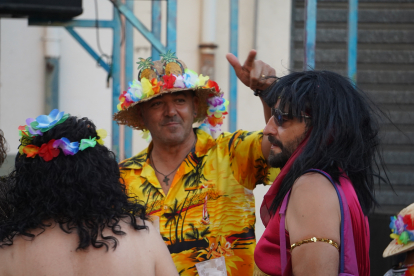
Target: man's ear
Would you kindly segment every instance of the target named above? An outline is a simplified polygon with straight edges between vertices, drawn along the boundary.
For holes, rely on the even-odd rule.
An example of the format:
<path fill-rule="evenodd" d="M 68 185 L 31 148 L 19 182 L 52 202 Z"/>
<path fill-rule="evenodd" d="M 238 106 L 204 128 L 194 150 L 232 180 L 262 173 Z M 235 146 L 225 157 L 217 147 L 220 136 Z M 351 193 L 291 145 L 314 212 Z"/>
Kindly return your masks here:
<path fill-rule="evenodd" d="M 198 116 L 197 111 L 198 113 L 199 101 L 199 97 L 195 95 L 193 97 L 193 103 L 194 113 L 194 117 L 197 117 Z"/>
<path fill-rule="evenodd" d="M 144 117 L 145 108 L 144 105 L 146 103 L 141 103 L 139 108 L 137 108 L 137 110 L 136 114 L 139 120 L 140 120 L 144 123 L 145 127 L 146 125 Z"/>

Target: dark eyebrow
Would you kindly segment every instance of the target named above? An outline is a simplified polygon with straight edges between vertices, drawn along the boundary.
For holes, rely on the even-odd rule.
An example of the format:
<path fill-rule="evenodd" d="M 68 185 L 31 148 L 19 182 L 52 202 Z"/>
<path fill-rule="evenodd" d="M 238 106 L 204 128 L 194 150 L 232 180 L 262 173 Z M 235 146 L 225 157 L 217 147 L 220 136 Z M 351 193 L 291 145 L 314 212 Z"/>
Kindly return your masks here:
<path fill-rule="evenodd" d="M 172 93 L 173 96 L 182 96 L 186 97 L 187 94 L 184 92 L 180 92 L 182 91 L 178 92 Z"/>

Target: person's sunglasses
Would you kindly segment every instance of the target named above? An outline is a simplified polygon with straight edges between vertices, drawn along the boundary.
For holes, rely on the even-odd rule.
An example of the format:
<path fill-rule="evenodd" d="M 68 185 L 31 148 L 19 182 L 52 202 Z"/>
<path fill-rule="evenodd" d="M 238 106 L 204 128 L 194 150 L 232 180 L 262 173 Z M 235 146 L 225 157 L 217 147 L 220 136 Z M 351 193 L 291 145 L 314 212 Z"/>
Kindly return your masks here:
<path fill-rule="evenodd" d="M 288 117 L 289 114 L 288 113 L 284 113 L 280 110 L 275 108 L 271 108 L 271 115 L 273 116 L 275 124 L 278 126 L 282 126 L 285 121 L 289 120 Z M 308 115 L 301 115 L 297 117 L 303 117 L 307 119 L 309 119 L 312 117 Z"/>

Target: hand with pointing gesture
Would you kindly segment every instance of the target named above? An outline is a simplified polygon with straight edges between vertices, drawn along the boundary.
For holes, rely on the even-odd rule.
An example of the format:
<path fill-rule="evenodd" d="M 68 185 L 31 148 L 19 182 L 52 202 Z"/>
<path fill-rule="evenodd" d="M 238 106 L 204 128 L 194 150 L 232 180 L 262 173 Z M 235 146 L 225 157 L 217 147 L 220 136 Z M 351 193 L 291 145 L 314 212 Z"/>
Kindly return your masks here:
<path fill-rule="evenodd" d="M 230 53 L 225 56 L 234 69 L 237 76 L 242 83 L 249 87 L 253 90 L 264 90 L 272 84 L 277 78 L 267 78 L 267 77 L 276 75 L 275 69 L 270 66 L 262 61 L 255 59 L 257 53 L 256 50 L 251 50 L 249 53 L 247 58 L 242 67 L 237 57 Z"/>

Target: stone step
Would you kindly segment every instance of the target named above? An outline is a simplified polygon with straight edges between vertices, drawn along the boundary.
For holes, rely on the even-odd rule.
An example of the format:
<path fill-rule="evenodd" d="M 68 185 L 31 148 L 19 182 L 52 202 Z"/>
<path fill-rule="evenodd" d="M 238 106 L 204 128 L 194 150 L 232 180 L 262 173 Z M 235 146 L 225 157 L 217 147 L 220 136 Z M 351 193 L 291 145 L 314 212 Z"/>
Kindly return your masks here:
<path fill-rule="evenodd" d="M 358 30 L 358 43 L 385 43 L 389 44 L 404 43 L 402 44 L 410 43 L 414 43 L 414 30 L 395 30 Z M 320 42 L 328 42 L 332 43 L 334 42 L 339 43 L 337 42 L 347 43 L 347 30 L 341 29 L 318 29 L 316 36 L 316 46 Z M 303 29 L 295 29 L 293 36 L 293 42 L 303 42 Z"/>
<path fill-rule="evenodd" d="M 364 70 L 358 68 L 357 75 L 358 85 L 369 84 L 414 84 L 414 71 L 400 71 L 392 70 L 388 71 L 384 70 Z M 327 70 L 336 72 L 341 75 L 347 76 L 346 66 L 345 64 L 329 63 L 316 63 L 314 70 Z M 302 63 L 296 62 L 294 66 L 293 70 L 298 71 L 302 71 Z"/>
<path fill-rule="evenodd" d="M 413 144 L 414 142 L 414 131 L 412 130 L 406 131 L 408 130 L 404 130 L 403 126 L 399 125 L 398 122 L 395 122 L 401 131 L 397 130 L 391 130 L 391 131 L 383 129 L 381 133 L 380 132 L 381 144 L 384 145 L 405 145 L 409 146 Z M 395 128 L 394 125 L 393 128 Z M 413 172 L 414 174 L 414 169 Z M 413 180 L 414 182 L 414 177 Z"/>
<path fill-rule="evenodd" d="M 386 167 L 387 174 L 391 184 L 396 186 L 398 187 L 403 191 L 410 190 L 408 189 L 413 189 L 413 193 L 414 191 L 414 167 L 412 166 L 406 166 L 405 165 L 403 170 L 402 168 L 403 166 L 398 166 L 400 167 L 389 165 Z M 381 171 L 380 175 L 385 178 L 385 175 L 383 171 Z"/>
<path fill-rule="evenodd" d="M 376 198 L 380 205 L 401 205 L 406 206 L 412 203 L 413 203 L 414 195 L 414 185 L 411 190 L 405 191 L 403 191 L 397 186 L 394 187 L 395 192 L 388 188 L 387 189 L 385 188 L 376 190 Z"/>
<path fill-rule="evenodd" d="M 377 5 L 378 3 L 383 4 L 383 3 L 393 5 L 391 4 L 402 3 L 414 3 L 414 0 L 360 0 L 358 1 L 359 5 L 373 3 Z M 330 6 L 336 3 L 347 3 L 350 1 L 348 0 L 318 0 L 318 5 L 322 3 L 323 4 L 329 4 Z M 302 0 L 296 0 L 295 3 L 297 7 L 301 7 L 304 6 L 304 1 Z"/>
<path fill-rule="evenodd" d="M 365 23 L 414 23 L 414 9 L 402 10 L 392 10 L 379 9 L 377 10 L 358 10 L 358 22 Z M 348 13 L 347 9 L 325 9 L 317 8 L 317 22 L 332 22 L 339 23 L 348 21 Z M 298 22 L 304 21 L 304 8 L 296 8 L 295 13 L 295 21 Z"/>
<path fill-rule="evenodd" d="M 395 165 L 412 166 L 413 172 L 414 174 L 414 150 L 408 151 L 407 150 L 395 151 L 384 150 L 383 153 L 383 159 L 387 165 Z M 413 186 L 414 184 L 414 177 L 413 179 Z"/>
<path fill-rule="evenodd" d="M 384 91 L 374 90 L 368 90 L 364 89 L 361 85 L 361 87 L 376 103 L 381 104 L 390 104 L 409 105 L 414 104 L 414 89 L 413 87 L 413 91 L 408 91 L 388 90 Z"/>
<path fill-rule="evenodd" d="M 414 46 L 413 49 L 409 51 L 403 51 L 399 50 L 395 51 L 389 50 L 358 50 L 357 56 L 358 60 L 358 63 L 380 63 L 384 64 L 391 63 L 405 63 L 410 64 L 414 63 Z M 339 62 L 343 63 L 347 62 L 347 56 L 348 52 L 344 49 L 316 49 L 315 54 L 315 62 Z M 303 49 L 295 49 L 294 58 L 294 62 L 303 62 Z"/>
<path fill-rule="evenodd" d="M 391 121 L 398 124 L 404 124 L 409 125 L 413 123 L 414 121 L 414 107 L 412 110 L 408 111 L 385 111 L 387 109 L 383 109 Z"/>

